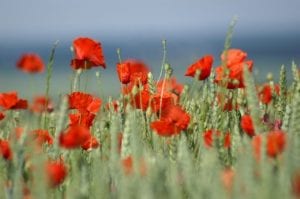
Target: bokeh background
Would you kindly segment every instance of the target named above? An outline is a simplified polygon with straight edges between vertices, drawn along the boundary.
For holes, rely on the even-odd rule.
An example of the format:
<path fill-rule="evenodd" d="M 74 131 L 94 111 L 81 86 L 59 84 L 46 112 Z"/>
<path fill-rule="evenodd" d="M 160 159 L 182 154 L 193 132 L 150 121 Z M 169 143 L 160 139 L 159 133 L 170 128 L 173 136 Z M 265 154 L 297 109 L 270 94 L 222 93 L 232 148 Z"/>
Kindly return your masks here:
<path fill-rule="evenodd" d="M 8 1 L 0 0 L 0 91 L 17 90 L 22 97 L 30 97 L 33 93 L 38 94 L 44 93 L 45 87 L 45 74 L 33 75 L 24 74 L 16 69 L 15 63 L 21 54 L 27 52 L 36 52 L 47 62 L 53 43 L 59 39 L 59 44 L 56 51 L 53 75 L 51 86 L 51 93 L 57 95 L 69 91 L 72 71 L 69 65 L 72 55 L 70 48 L 73 39 L 80 36 L 86 36 L 102 42 L 108 69 L 94 69 L 89 72 L 89 91 L 94 92 L 103 96 L 116 95 L 119 87 L 115 69 L 117 61 L 116 49 L 121 47 L 123 59 L 134 58 L 144 60 L 151 68 L 156 77 L 160 70 L 162 54 L 161 39 L 167 39 L 168 61 L 174 69 L 175 74 L 181 82 L 189 81 L 184 75 L 185 68 L 205 54 L 213 54 L 215 58 L 214 66 L 219 65 L 219 56 L 222 51 L 229 23 L 234 16 L 239 17 L 233 36 L 232 47 L 246 50 L 249 58 L 254 60 L 255 73 L 257 81 L 264 81 L 267 72 L 273 72 L 276 80 L 278 76 L 280 66 L 284 63 L 289 69 L 293 59 L 298 65 L 300 61 L 300 0 L 253 0 L 249 1 L 241 0 L 114 0 L 107 1 L 101 0 L 74 0 L 70 1 L 54 0 L 44 0 Z M 101 82 L 96 83 L 95 71 L 101 71 Z"/>

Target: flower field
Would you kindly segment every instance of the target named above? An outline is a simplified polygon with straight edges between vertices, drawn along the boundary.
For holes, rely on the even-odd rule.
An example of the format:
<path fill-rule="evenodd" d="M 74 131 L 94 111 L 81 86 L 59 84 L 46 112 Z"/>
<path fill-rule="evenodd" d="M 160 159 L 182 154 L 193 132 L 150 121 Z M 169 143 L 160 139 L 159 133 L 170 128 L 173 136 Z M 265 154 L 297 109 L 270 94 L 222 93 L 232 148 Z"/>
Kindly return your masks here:
<path fill-rule="evenodd" d="M 55 61 L 55 44 L 50 54 L 49 60 L 46 65 L 37 53 L 24 53 L 16 62 L 16 66 L 20 71 L 34 75 L 45 72 L 47 76 L 45 81 L 46 89 L 43 96 L 33 96 L 32 100 L 23 99 L 16 91 L 0 91 L 0 198 L 34 198 L 212 198 L 300 198 L 300 74 L 296 63 L 281 67 L 279 82 L 275 82 L 270 74 L 264 84 L 256 84 L 252 72 L 255 67 L 255 60 L 242 49 L 231 47 L 233 24 L 229 29 L 222 54 L 218 58 L 208 53 L 186 67 L 185 76 L 192 79 L 191 84 L 185 86 L 176 79 L 171 65 L 167 62 L 166 41 L 162 40 L 163 52 L 160 76 L 156 77 L 152 75 L 150 68 L 140 59 L 123 59 L 121 49 L 117 49 L 116 74 L 119 80 L 120 90 L 119 97 L 100 98 L 97 94 L 89 93 L 87 83 L 90 78 L 100 78 L 97 70 L 105 71 L 106 66 L 105 57 L 100 41 L 87 37 L 74 38 L 71 48 L 73 55 L 70 59 L 70 70 L 73 74 L 70 92 L 50 97 L 53 65 Z M 95 70 L 95 77 L 85 76 L 86 71 Z M 294 77 L 291 83 L 287 82 L 287 75 Z M 216 60 L 220 61 L 220 66 L 215 65 Z M 58 101 L 52 100 L 58 96 Z"/>

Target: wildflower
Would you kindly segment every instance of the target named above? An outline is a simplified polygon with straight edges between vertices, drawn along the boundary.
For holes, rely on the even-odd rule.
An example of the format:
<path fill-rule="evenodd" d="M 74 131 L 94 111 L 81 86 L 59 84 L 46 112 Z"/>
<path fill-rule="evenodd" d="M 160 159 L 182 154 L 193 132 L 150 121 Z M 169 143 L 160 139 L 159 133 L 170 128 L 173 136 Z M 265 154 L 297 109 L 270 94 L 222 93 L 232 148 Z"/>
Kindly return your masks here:
<path fill-rule="evenodd" d="M 98 148 L 100 145 L 99 141 L 95 138 L 97 137 L 91 136 L 88 140 L 84 142 L 81 146 L 82 149 L 87 150 Z"/>
<path fill-rule="evenodd" d="M 157 113 L 161 110 L 159 109 L 163 110 L 169 106 L 170 105 L 176 105 L 178 101 L 178 96 L 172 93 L 168 92 L 164 92 L 162 96 L 161 93 L 157 93 L 152 96 L 151 101 L 151 107 L 153 112 Z"/>
<path fill-rule="evenodd" d="M 51 161 L 47 162 L 46 166 L 46 170 L 49 183 L 49 184 L 51 187 L 55 187 L 59 185 L 63 182 L 67 175 L 67 169 L 63 161 L 59 160 L 61 161 Z"/>
<path fill-rule="evenodd" d="M 131 104 L 138 109 L 143 109 L 141 110 L 146 111 L 147 107 L 148 107 L 150 98 L 151 96 L 150 97 L 150 92 L 148 90 L 144 89 L 141 91 L 140 91 L 136 94 L 135 94 L 131 100 Z"/>
<path fill-rule="evenodd" d="M 74 69 L 90 69 L 91 67 L 95 67 L 102 66 L 104 69 L 106 66 L 103 53 L 102 50 L 101 43 L 94 40 L 90 38 L 84 37 L 79 37 L 74 40 L 73 43 L 75 57 L 71 61 L 71 67 Z"/>
<path fill-rule="evenodd" d="M 233 188 L 233 186 L 235 174 L 234 170 L 230 168 L 224 168 L 226 169 L 222 170 L 221 175 L 221 181 L 226 190 L 231 192 Z"/>
<path fill-rule="evenodd" d="M 89 111 L 89 112 L 93 113 L 97 113 L 102 103 L 101 99 L 99 98 L 94 97 L 91 95 L 86 93 L 78 92 L 74 92 L 69 95 L 69 108 L 72 109 L 76 109 L 81 112 Z"/>
<path fill-rule="evenodd" d="M 70 124 L 70 126 L 74 126 L 79 125 L 83 126 L 87 128 L 90 128 L 92 126 L 93 122 L 94 119 L 96 115 L 87 111 L 85 112 L 79 113 L 69 114 Z"/>
<path fill-rule="evenodd" d="M 272 131 L 267 134 L 267 155 L 274 158 L 278 155 L 283 152 L 284 149 L 286 144 L 286 136 L 284 132 L 279 130 L 280 131 Z"/>
<path fill-rule="evenodd" d="M 227 60 L 224 52 L 221 56 L 222 61 L 225 62 L 225 66 L 220 66 L 216 68 L 216 73 L 215 82 L 219 84 L 227 83 L 226 84 L 228 89 L 244 88 L 244 80 L 243 73 L 244 67 L 247 67 L 250 72 L 252 71 L 253 65 L 253 61 L 251 60 L 245 60 L 247 56 L 248 55 L 244 52 L 238 49 L 229 49 L 227 52 Z M 229 79 L 224 79 L 224 78 L 228 78 Z"/>
<path fill-rule="evenodd" d="M 259 89 L 259 97 L 260 101 L 264 104 L 269 104 L 272 100 L 272 96 L 275 94 L 279 95 L 280 88 L 278 84 L 274 85 L 274 91 L 272 91 L 272 89 L 270 85 L 271 84 L 266 84 L 262 86 L 263 87 Z"/>
<path fill-rule="evenodd" d="M 29 53 L 27 54 L 23 54 L 17 62 L 17 67 L 24 72 L 29 73 L 40 73 L 44 71 L 44 65 L 43 61 L 39 56 L 39 55 L 33 53 Z"/>
<path fill-rule="evenodd" d="M 166 92 L 170 92 L 180 96 L 183 90 L 183 85 L 177 81 L 175 77 L 171 78 L 169 78 L 161 80 L 158 82 L 157 83 L 157 93 Z"/>
<path fill-rule="evenodd" d="M 122 84 L 126 84 L 131 83 L 135 85 L 139 85 L 139 84 L 143 85 L 147 83 L 148 78 L 148 74 L 150 71 L 147 65 L 141 61 L 133 59 L 129 59 L 117 64 L 117 71 L 119 79 Z"/>
<path fill-rule="evenodd" d="M 40 145 L 44 145 L 42 144 L 46 143 L 50 145 L 54 144 L 53 143 L 53 139 L 49 132 L 46 130 L 40 129 L 36 129 L 38 130 L 34 130 L 31 134 L 36 142 Z"/>
<path fill-rule="evenodd" d="M 60 146 L 61 146 L 67 149 L 71 149 L 79 147 L 85 143 L 91 136 L 89 129 L 83 126 L 79 125 L 73 125 L 75 126 L 70 126 L 66 131 L 61 133 L 59 138 Z"/>
<path fill-rule="evenodd" d="M 179 133 L 183 130 L 186 130 L 189 124 L 190 120 L 190 115 L 183 110 L 179 105 L 168 105 L 170 106 L 164 108 L 161 113 L 161 118 L 158 120 L 151 123 L 151 128 L 156 131 L 159 135 L 164 136 L 170 136 L 175 135 Z"/>
<path fill-rule="evenodd" d="M 12 158 L 12 152 L 8 141 L 6 140 L 4 140 L 0 139 L 0 154 L 3 158 L 7 160 L 11 160 Z"/>
<path fill-rule="evenodd" d="M 53 105 L 51 101 L 51 100 L 44 96 L 38 96 L 36 97 L 35 97 L 31 106 L 30 105 L 30 110 L 35 113 L 50 112 L 52 112 L 54 110 Z"/>
<path fill-rule="evenodd" d="M 21 99 L 18 98 L 17 92 L 11 91 L 13 92 L 1 93 L 0 94 L 0 106 L 7 110 L 10 109 L 26 109 L 28 105 L 27 102 L 27 100 Z"/>
<path fill-rule="evenodd" d="M 198 78 L 200 80 L 204 80 L 209 76 L 211 72 L 211 68 L 213 63 L 213 56 L 211 55 L 206 55 L 200 59 L 196 62 L 188 67 L 186 72 L 185 75 L 186 76 L 195 77 L 197 69 L 200 73 L 200 74 Z"/>
<path fill-rule="evenodd" d="M 245 115 L 242 116 L 241 121 L 241 126 L 244 132 L 251 137 L 255 135 L 253 124 L 253 123 L 252 119 L 250 115 L 245 114 Z"/>

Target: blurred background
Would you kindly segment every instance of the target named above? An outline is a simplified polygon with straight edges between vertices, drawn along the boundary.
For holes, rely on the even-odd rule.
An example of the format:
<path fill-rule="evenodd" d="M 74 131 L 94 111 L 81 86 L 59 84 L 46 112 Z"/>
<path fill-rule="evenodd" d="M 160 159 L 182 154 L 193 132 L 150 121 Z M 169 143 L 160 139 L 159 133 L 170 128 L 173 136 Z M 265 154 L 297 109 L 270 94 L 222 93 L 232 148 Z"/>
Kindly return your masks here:
<path fill-rule="evenodd" d="M 29 75 L 17 70 L 15 64 L 20 55 L 26 52 L 37 52 L 47 63 L 53 43 L 59 39 L 59 44 L 56 51 L 52 82 L 51 83 L 51 93 L 55 95 L 68 92 L 70 87 L 72 71 L 69 65 L 72 55 L 70 47 L 74 38 L 81 36 L 90 37 L 101 42 L 107 64 L 107 69 L 95 68 L 88 73 L 89 92 L 93 92 L 102 96 L 116 95 L 119 89 L 119 84 L 115 70 L 117 59 L 116 49 L 121 47 L 123 59 L 130 58 L 140 59 L 148 64 L 157 78 L 161 66 L 162 52 L 161 40 L 166 38 L 168 61 L 174 69 L 174 73 L 182 83 L 191 81 L 183 75 L 187 67 L 205 54 L 213 54 L 215 58 L 214 67 L 219 65 L 228 26 L 234 15 L 239 18 L 233 34 L 232 47 L 242 49 L 248 53 L 248 58 L 254 60 L 256 79 L 262 82 L 269 71 L 274 73 L 275 79 L 278 77 L 279 69 L 283 63 L 290 71 L 290 66 L 293 59 L 298 65 L 300 61 L 300 0 L 285 1 L 281 0 L 253 0 L 249 1 L 235 0 L 127 0 L 112 0 L 108 1 L 94 0 L 81 1 L 77 0 L 68 1 L 54 0 L 27 0 L 25 1 L 0 1 L 0 91 L 17 90 L 22 97 L 29 97 L 33 94 L 43 94 L 45 89 L 45 74 Z M 100 70 L 101 76 L 100 82 L 96 81 L 95 72 Z"/>

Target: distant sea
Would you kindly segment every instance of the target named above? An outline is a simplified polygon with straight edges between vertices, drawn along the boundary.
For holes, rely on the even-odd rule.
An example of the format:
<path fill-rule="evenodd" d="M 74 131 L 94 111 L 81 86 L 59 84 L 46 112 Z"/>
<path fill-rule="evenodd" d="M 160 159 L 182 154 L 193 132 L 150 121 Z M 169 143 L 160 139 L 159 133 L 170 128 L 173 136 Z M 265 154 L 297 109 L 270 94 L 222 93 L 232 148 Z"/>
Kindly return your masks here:
<path fill-rule="evenodd" d="M 144 39 L 125 37 L 127 38 L 105 38 L 101 41 L 107 65 L 106 69 L 98 68 L 94 68 L 85 76 L 83 76 L 81 80 L 83 86 L 87 80 L 88 86 L 87 91 L 104 97 L 111 96 L 117 96 L 120 88 L 115 69 L 118 61 L 116 53 L 116 48 L 121 48 L 122 59 L 133 58 L 143 60 L 151 69 L 157 79 L 161 67 L 162 53 L 161 38 L 150 38 Z M 272 72 L 276 82 L 278 79 L 279 69 L 283 64 L 287 67 L 289 80 L 291 77 L 290 67 L 293 60 L 300 65 L 300 39 L 295 37 L 286 37 L 283 35 L 271 36 L 267 35 L 261 36 L 249 36 L 245 37 L 234 37 L 232 47 L 242 49 L 248 53 L 248 59 L 254 60 L 254 71 L 256 82 L 264 82 L 268 72 Z M 16 61 L 22 53 L 29 52 L 37 52 L 47 62 L 52 46 L 55 41 L 33 42 L 24 42 L 4 41 L 0 41 L 0 92 L 15 90 L 19 92 L 21 97 L 30 97 L 43 94 L 45 90 L 45 74 L 32 75 L 24 74 L 16 69 L 15 65 Z M 207 35 L 206 37 L 187 37 L 167 38 L 167 60 L 171 65 L 174 70 L 174 75 L 183 83 L 190 82 L 189 78 L 184 77 L 184 73 L 187 67 L 205 54 L 212 54 L 215 58 L 214 67 L 220 65 L 220 53 L 222 52 L 225 38 L 222 36 L 211 36 Z M 67 41 L 60 41 L 56 51 L 50 90 L 51 94 L 56 97 L 60 94 L 69 92 L 73 72 L 69 65 L 72 55 L 70 48 L 72 40 Z M 95 75 L 96 71 L 100 71 L 101 76 L 99 82 Z"/>

